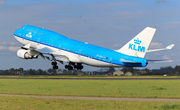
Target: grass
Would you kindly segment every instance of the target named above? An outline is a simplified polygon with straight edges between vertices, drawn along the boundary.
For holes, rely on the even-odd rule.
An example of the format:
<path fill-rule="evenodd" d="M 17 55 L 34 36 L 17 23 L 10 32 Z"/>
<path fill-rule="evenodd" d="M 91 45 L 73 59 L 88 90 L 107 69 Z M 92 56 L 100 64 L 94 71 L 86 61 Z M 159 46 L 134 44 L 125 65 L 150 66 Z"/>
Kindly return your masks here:
<path fill-rule="evenodd" d="M 178 80 L 62 80 L 40 79 L 0 79 L 0 93 L 9 94 L 21 94 L 44 95 L 77 96 L 84 96 L 107 97 L 132 97 L 153 98 L 180 98 L 180 87 L 179 89 L 180 81 Z M 0 110 L 52 110 L 75 110 L 73 109 L 80 110 L 120 110 L 176 110 L 180 110 L 180 102 L 154 102 L 132 101 L 113 101 L 91 100 L 86 100 L 64 99 L 52 99 L 40 98 L 26 97 L 0 96 Z"/>
<path fill-rule="evenodd" d="M 18 97 L 12 97 L 0 96 L 0 109 L 3 110 L 41 110 L 51 110 L 49 109 L 56 110 L 93 110 L 91 109 L 96 110 L 179 110 L 180 108 L 180 102 L 146 102 L 136 101 L 138 102 L 132 101 L 109 101 L 91 100 L 84 100 L 66 99 L 52 99 L 36 98 Z"/>
<path fill-rule="evenodd" d="M 179 89 L 180 81 L 178 80 L 60 80 L 40 79 L 0 79 L 0 93 L 3 94 L 22 94 L 43 95 L 70 96 L 74 96 L 105 97 L 120 97 L 149 98 L 180 98 L 180 87 Z"/>

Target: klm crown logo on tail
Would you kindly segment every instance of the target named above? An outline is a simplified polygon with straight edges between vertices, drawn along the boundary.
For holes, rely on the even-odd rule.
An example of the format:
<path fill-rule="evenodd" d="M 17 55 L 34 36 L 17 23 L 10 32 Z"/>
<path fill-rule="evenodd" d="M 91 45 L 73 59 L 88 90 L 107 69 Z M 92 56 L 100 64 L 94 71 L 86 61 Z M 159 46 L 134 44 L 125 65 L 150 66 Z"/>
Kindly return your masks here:
<path fill-rule="evenodd" d="M 129 44 L 128 50 L 129 49 L 136 51 L 145 53 L 145 47 L 140 45 L 141 43 L 141 39 L 140 41 L 138 37 L 137 39 L 134 39 L 134 44 L 130 43 Z"/>

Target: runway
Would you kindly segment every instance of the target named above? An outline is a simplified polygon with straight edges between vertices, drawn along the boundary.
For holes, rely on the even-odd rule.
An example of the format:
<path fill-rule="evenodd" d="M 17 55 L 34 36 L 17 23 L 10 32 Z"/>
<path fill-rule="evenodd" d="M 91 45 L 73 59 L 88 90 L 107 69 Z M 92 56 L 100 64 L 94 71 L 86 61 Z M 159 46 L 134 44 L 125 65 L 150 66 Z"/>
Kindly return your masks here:
<path fill-rule="evenodd" d="M 180 80 L 180 78 L 22 78 L 8 77 L 0 77 L 0 79 L 44 79 L 59 80 Z"/>
<path fill-rule="evenodd" d="M 69 96 L 49 96 L 33 95 L 20 95 L 4 94 L 0 94 L 0 96 L 4 96 L 19 97 L 27 97 L 42 98 L 47 98 L 62 99 L 72 99 L 87 100 L 107 100 L 122 101 L 146 101 L 151 102 L 149 101 L 156 102 L 162 101 L 165 102 L 170 102 L 175 101 L 177 102 L 178 101 L 179 103 L 180 99 L 161 99 L 145 98 L 118 98 L 102 97 L 85 97 Z"/>

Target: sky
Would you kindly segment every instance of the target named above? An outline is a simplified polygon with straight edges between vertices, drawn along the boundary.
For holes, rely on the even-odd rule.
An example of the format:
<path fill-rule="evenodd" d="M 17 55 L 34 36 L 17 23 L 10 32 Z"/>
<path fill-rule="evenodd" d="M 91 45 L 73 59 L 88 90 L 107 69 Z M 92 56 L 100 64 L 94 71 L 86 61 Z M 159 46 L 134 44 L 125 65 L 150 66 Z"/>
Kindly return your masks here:
<path fill-rule="evenodd" d="M 41 58 L 30 60 L 25 60 L 18 58 L 16 54 L 18 49 L 23 45 L 17 42 L 13 36 L 13 32 L 19 28 L 26 24 L 35 26 L 40 27 L 54 31 L 63 35 L 69 38 L 85 42 L 110 49 L 119 49 L 140 32 L 147 27 L 152 27 L 157 29 L 149 48 L 152 49 L 163 48 L 171 44 L 175 44 L 175 47 L 171 50 L 147 53 L 145 57 L 146 59 L 150 59 L 173 60 L 173 62 L 159 63 L 148 64 L 147 68 L 152 69 L 158 69 L 161 67 L 170 66 L 174 67 L 180 64 L 180 6 L 179 8 L 180 0 L 82 0 L 32 0 L 28 1 L 22 0 L 0 0 L 0 65 L 0 69 L 18 68 L 22 67 L 25 69 L 41 69 L 46 70 L 52 67 L 50 61 Z M 93 67 L 89 66 L 85 66 L 84 70 L 88 71 L 100 69 Z M 64 69 L 64 65 L 58 63 L 59 69 Z"/>

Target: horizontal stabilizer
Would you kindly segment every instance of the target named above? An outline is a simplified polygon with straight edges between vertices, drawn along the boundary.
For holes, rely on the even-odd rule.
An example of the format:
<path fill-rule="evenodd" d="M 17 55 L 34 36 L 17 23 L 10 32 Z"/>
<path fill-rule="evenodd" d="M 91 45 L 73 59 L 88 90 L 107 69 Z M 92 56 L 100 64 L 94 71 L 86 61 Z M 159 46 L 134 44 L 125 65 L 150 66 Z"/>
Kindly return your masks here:
<path fill-rule="evenodd" d="M 147 52 L 152 52 L 164 50 L 168 50 L 173 48 L 174 46 L 174 44 L 172 44 L 170 45 L 165 48 L 159 49 L 147 50 Z"/>
<path fill-rule="evenodd" d="M 172 62 L 172 60 L 147 60 L 149 64 L 150 63 L 155 63 L 168 62 Z"/>

